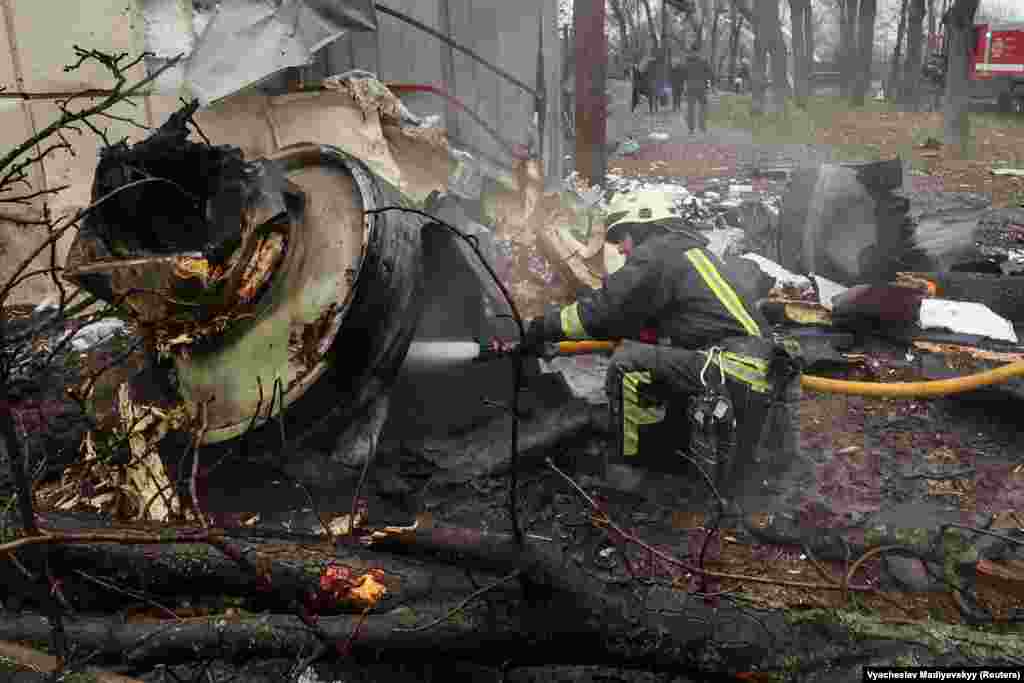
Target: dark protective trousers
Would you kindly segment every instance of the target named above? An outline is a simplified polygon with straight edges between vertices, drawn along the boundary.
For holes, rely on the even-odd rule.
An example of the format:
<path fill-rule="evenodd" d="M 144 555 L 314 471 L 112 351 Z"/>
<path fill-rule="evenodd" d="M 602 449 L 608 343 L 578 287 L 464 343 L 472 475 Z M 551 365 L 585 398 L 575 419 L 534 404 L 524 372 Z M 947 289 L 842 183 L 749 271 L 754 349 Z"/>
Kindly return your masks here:
<path fill-rule="evenodd" d="M 719 350 L 689 350 L 626 341 L 613 357 L 607 385 L 614 421 L 619 427 L 619 453 L 627 463 L 633 462 L 646 468 L 667 471 L 686 471 L 688 461 L 677 452 L 686 450 L 690 440 L 690 423 L 686 410 L 689 397 L 703 393 L 709 388 L 726 394 L 732 403 L 736 420 L 735 447 L 727 462 L 708 473 L 725 496 L 743 474 L 744 465 L 795 458 L 799 444 L 799 420 L 800 383 L 799 374 L 778 380 L 768 370 L 775 345 L 757 338 L 745 337 L 724 340 Z"/>
<path fill-rule="evenodd" d="M 689 132 L 693 133 L 697 124 L 702 132 L 706 132 L 707 128 L 707 110 L 708 100 L 706 90 L 692 93 L 687 92 L 687 123 Z M 699 113 L 696 111 L 699 107 Z"/>

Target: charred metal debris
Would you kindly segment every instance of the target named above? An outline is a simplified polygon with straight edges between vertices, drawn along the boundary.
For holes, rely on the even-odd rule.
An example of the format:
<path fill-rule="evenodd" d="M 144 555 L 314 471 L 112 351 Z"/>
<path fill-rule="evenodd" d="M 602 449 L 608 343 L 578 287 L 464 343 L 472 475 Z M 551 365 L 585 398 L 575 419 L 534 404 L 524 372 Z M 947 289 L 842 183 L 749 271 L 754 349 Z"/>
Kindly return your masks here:
<path fill-rule="evenodd" d="M 235 319 L 253 316 L 287 250 L 292 227 L 301 219 L 304 203 L 303 191 L 286 179 L 280 166 L 269 160 L 246 161 L 238 147 L 191 142 L 188 138 L 198 102 L 192 101 L 173 114 L 152 136 L 130 147 L 125 141 L 102 150 L 92 190 L 94 201 L 106 198 L 86 219 L 68 257 L 66 277 L 98 297 L 122 306 L 163 353 L 225 331 Z"/>

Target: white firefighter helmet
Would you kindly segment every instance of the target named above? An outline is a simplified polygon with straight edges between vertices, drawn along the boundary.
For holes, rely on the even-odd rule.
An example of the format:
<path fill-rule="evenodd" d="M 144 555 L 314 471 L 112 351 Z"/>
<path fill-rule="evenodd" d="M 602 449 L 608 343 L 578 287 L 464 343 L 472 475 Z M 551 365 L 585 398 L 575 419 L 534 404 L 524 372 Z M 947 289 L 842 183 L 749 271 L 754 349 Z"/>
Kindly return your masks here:
<path fill-rule="evenodd" d="M 689 234 L 700 241 L 705 241 L 699 234 L 687 228 L 671 195 L 663 190 L 641 190 L 634 192 L 616 194 L 609 203 L 606 221 L 606 241 L 614 243 L 623 241 L 632 226 L 646 224 L 672 232 L 680 232 Z"/>

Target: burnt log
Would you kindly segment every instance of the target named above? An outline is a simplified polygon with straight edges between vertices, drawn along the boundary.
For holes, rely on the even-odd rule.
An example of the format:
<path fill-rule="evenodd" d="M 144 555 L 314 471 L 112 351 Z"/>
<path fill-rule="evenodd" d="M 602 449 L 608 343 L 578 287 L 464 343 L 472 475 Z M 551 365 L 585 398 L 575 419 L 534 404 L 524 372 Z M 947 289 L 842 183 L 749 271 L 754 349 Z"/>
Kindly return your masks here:
<path fill-rule="evenodd" d="M 409 573 L 415 586 L 419 567 L 439 568 L 439 563 L 504 576 L 458 596 L 465 585 L 457 580 L 415 602 L 398 599 L 362 615 L 324 616 L 317 621 L 317 631 L 298 627 L 294 614 L 225 612 L 195 618 L 113 617 L 76 615 L 67 619 L 64 628 L 70 641 L 99 651 L 104 660 L 121 660 L 137 666 L 209 656 L 260 657 L 296 656 L 329 640 L 341 642 L 354 653 L 402 655 L 431 659 L 437 653 L 491 665 L 508 661 L 509 648 L 525 647 L 530 653 L 515 657 L 518 664 L 592 663 L 673 672 L 791 670 L 796 666 L 811 680 L 824 680 L 813 675 L 836 674 L 828 667 L 841 657 L 853 671 L 858 665 L 891 663 L 895 657 L 913 654 L 923 663 L 941 664 L 952 661 L 935 646 L 943 638 L 916 624 L 890 623 L 858 613 L 827 610 L 755 610 L 737 602 L 714 605 L 677 587 L 622 582 L 607 578 L 576 557 L 571 546 L 528 538 L 520 545 L 510 535 L 437 527 L 407 532 L 386 532 L 371 538 L 371 548 L 320 548 L 320 552 L 351 563 L 354 557 Z M 949 626 L 949 639 L 971 638 L 973 652 L 988 663 L 1007 663 L 1024 654 L 1021 644 L 1012 637 L 990 633 L 980 637 L 961 627 Z M 0 639 L 38 640 L 47 638 L 51 624 L 41 616 L 8 613 L 0 618 Z M 287 575 L 278 568 L 282 555 L 317 553 L 315 544 L 278 544 L 275 556 L 267 540 L 261 548 L 274 567 L 250 561 L 274 582 Z M 219 561 L 193 561 L 189 582 L 199 582 L 206 573 L 219 571 Z M 261 541 L 248 537 L 231 539 L 231 543 L 253 547 Z M 511 579 L 521 578 L 525 593 Z M 414 586 L 403 597 L 413 599 Z"/>

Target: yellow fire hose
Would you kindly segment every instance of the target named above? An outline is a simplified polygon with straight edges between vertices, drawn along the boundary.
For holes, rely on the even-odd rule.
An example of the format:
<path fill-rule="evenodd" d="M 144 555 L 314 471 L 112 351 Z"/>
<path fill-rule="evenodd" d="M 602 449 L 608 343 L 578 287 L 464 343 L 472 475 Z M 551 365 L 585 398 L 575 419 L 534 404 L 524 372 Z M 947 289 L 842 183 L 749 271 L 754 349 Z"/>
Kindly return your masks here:
<path fill-rule="evenodd" d="M 931 398 L 961 393 L 1003 382 L 1013 377 L 1024 376 L 1024 361 L 1018 361 L 994 369 L 970 375 L 942 380 L 887 383 L 840 380 L 808 375 L 802 375 L 802 386 L 808 390 L 830 393 L 890 398 Z M 615 351 L 616 341 L 571 341 L 557 343 L 558 355 Z"/>

